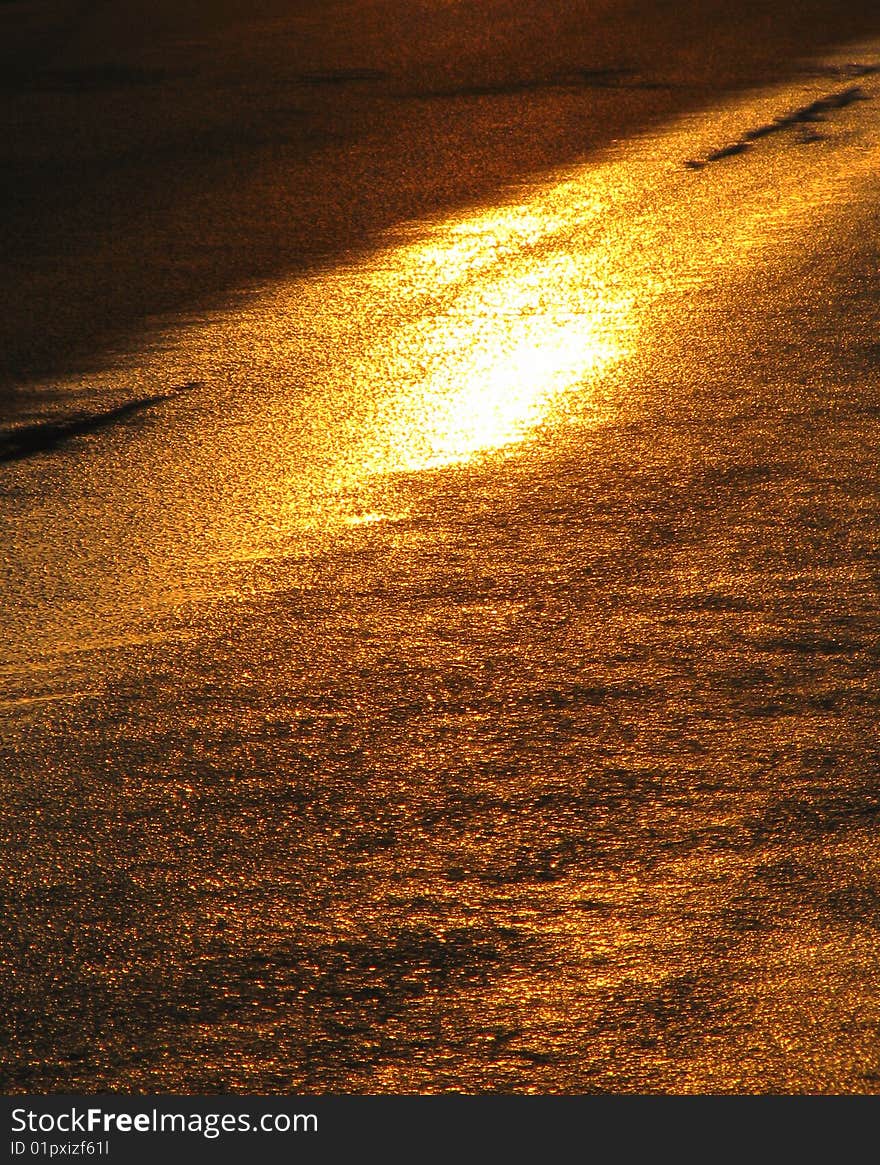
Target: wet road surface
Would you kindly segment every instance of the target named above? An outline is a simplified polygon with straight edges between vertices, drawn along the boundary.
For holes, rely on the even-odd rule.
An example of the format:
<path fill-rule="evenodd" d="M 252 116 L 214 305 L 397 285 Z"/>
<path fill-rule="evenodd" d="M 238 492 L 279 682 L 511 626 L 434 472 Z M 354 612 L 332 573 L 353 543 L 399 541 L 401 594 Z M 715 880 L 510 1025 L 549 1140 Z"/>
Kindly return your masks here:
<path fill-rule="evenodd" d="M 9 1090 L 332 1092 L 876 1091 L 880 1072 L 876 975 L 880 895 L 877 874 L 877 166 L 880 144 L 878 49 L 866 45 L 776 87 L 739 97 L 465 213 L 403 227 L 372 254 L 308 276 L 248 288 L 227 311 L 189 318 L 58 393 L 83 424 L 0 464 L 4 518 L 16 553 L 5 560 L 3 750 L 4 1086 Z"/>

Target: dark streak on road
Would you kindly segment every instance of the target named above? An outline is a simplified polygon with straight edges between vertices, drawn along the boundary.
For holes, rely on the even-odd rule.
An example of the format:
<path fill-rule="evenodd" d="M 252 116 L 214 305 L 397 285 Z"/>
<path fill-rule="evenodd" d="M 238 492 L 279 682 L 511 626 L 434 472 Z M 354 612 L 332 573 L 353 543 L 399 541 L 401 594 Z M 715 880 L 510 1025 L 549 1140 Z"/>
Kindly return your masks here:
<path fill-rule="evenodd" d="M 174 398 L 199 386 L 194 382 L 176 387 L 170 391 L 128 401 L 118 406 L 98 412 L 55 421 L 19 426 L 0 434 L 0 463 L 15 461 L 53 450 L 75 438 L 100 431 Z"/>

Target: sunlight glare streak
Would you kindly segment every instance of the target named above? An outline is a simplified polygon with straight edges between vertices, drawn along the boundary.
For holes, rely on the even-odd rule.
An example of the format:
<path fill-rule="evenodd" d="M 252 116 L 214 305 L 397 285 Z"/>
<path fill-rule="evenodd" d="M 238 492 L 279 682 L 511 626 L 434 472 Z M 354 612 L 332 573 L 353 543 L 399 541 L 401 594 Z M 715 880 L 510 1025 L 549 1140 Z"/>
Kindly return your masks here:
<path fill-rule="evenodd" d="M 468 460 L 480 452 L 500 449 L 520 441 L 543 420 L 555 397 L 576 385 L 582 385 L 625 355 L 632 296 L 616 290 L 611 294 L 602 270 L 608 257 L 593 250 L 583 254 L 526 250 L 500 264 L 497 276 L 469 281 L 476 260 L 471 249 L 459 252 L 454 239 L 445 268 L 447 282 L 452 280 L 451 263 L 458 258 L 463 266 L 461 290 L 444 311 L 403 327 L 360 361 L 356 374 L 366 392 L 383 398 L 386 404 L 371 431 L 372 446 L 363 467 L 370 474 L 434 468 Z M 479 232 L 487 247 L 492 247 L 488 213 Z M 385 381 L 385 392 L 376 389 L 377 374 Z M 525 221 L 534 226 L 533 210 Z"/>

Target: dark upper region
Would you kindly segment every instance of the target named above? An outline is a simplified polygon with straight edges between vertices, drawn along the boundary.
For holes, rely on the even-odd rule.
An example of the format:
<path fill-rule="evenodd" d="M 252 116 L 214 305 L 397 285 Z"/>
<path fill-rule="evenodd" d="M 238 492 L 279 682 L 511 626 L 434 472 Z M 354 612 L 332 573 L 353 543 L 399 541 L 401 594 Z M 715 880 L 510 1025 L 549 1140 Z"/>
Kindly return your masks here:
<path fill-rule="evenodd" d="M 335 69 L 313 72 L 306 72 L 299 74 L 299 79 L 306 83 L 317 84 L 345 84 L 351 82 L 375 81 L 384 79 L 386 75 L 382 70 L 372 69 L 365 69 L 350 68 L 346 69 Z"/>
<path fill-rule="evenodd" d="M 3 91 L 36 90 L 70 93 L 120 90 L 130 86 L 157 85 L 167 80 L 173 75 L 166 70 L 134 67 L 111 63 L 85 67 L 37 70 L 27 69 L 8 69 L 0 75 L 0 87 Z"/>

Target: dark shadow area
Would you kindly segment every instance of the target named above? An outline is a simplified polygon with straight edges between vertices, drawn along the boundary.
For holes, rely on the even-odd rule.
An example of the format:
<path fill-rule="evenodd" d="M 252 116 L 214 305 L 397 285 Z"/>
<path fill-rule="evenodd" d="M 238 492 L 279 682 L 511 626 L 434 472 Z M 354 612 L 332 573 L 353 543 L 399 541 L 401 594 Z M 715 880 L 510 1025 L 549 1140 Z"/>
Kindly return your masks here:
<path fill-rule="evenodd" d="M 710 106 L 731 90 L 775 82 L 830 45 L 855 40 L 880 27 L 880 14 L 872 2 L 734 0 L 723 6 L 659 0 L 551 0 L 541 5 L 495 0 L 475 5 L 441 5 L 432 0 L 260 0 L 245 7 L 228 1 L 118 4 L 17 0 L 0 8 L 0 137 L 2 250 L 0 281 L 5 307 L 0 324 L 0 407 L 8 417 L 22 412 L 38 379 L 95 368 L 107 347 L 173 313 L 221 304 L 233 290 L 276 274 L 305 269 L 359 253 L 392 225 L 475 203 L 528 176 L 576 161 L 683 112 Z"/>

